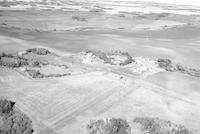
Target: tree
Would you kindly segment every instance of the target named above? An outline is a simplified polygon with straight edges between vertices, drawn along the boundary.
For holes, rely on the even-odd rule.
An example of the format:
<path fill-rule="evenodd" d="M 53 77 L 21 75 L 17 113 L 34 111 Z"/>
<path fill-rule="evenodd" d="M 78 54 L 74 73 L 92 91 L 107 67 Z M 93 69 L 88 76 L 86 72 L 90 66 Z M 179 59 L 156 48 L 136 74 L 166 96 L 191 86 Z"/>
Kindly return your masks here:
<path fill-rule="evenodd" d="M 7 100 L 0 100 L 0 121 L 3 123 L 0 123 L 0 134 L 32 134 L 34 132 L 32 126 L 32 121 L 24 114 L 19 111 L 15 110 L 14 108 L 15 102 L 14 102 Z"/>

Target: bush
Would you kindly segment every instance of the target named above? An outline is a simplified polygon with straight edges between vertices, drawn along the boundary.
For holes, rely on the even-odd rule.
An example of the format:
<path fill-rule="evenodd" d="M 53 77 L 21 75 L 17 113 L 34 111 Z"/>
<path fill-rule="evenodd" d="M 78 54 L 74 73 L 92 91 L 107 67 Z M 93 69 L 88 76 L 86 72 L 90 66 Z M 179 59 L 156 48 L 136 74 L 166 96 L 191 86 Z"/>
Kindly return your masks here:
<path fill-rule="evenodd" d="M 98 52 L 94 52 L 93 54 L 100 59 L 104 61 L 104 63 L 105 63 L 108 64 L 106 63 L 113 65 L 113 64 L 110 58 L 107 57 L 106 53 L 105 53 L 101 51 L 96 51 Z"/>
<path fill-rule="evenodd" d="M 14 55 L 9 53 L 4 53 L 4 52 L 0 54 L 0 58 L 7 57 L 14 57 Z"/>
<path fill-rule="evenodd" d="M 200 70 L 198 69 L 188 69 L 187 74 L 192 75 L 190 76 L 200 77 Z"/>
<path fill-rule="evenodd" d="M 32 67 L 41 67 L 43 65 L 48 65 L 49 64 L 48 61 L 44 60 L 36 60 L 32 59 L 30 60 L 29 61 L 29 66 Z"/>
<path fill-rule="evenodd" d="M 19 61 L 13 58 L 6 57 L 2 57 L 4 58 L 1 58 L 0 63 L 1 66 L 12 67 L 19 67 Z"/>
<path fill-rule="evenodd" d="M 13 110 L 13 108 L 15 104 L 16 103 L 11 101 L 5 100 L 0 100 L 0 114 L 7 113 L 8 113 Z"/>
<path fill-rule="evenodd" d="M 184 127 L 185 126 L 173 124 L 172 122 L 159 119 L 160 118 L 152 118 L 142 117 L 138 117 L 133 120 L 135 121 L 133 122 L 138 123 L 142 125 L 142 131 L 147 132 L 149 134 L 191 134 L 189 130 Z"/>
<path fill-rule="evenodd" d="M 28 65 L 28 60 L 24 58 L 14 54 L 9 54 L 3 53 L 1 54 L 0 55 L 0 66 L 13 67 L 14 68 L 15 67 L 19 67 L 23 66 Z"/>
<path fill-rule="evenodd" d="M 173 72 L 178 70 L 177 69 L 175 65 L 176 64 L 173 64 L 171 60 L 167 59 L 158 59 L 157 62 L 159 67 L 160 67 L 166 70 L 167 71 Z"/>
<path fill-rule="evenodd" d="M 102 10 L 104 9 L 94 8 L 89 11 L 95 13 L 101 13 L 106 11 Z"/>
<path fill-rule="evenodd" d="M 53 74 L 45 75 L 45 77 L 62 77 L 71 75 L 71 73 L 66 73 L 64 74 Z"/>
<path fill-rule="evenodd" d="M 123 18 L 127 17 L 123 14 L 120 14 L 119 17 Z"/>
<path fill-rule="evenodd" d="M 72 16 L 73 21 L 74 20 L 81 21 L 87 21 L 86 18 L 78 16 Z"/>
<path fill-rule="evenodd" d="M 40 62 L 35 60 L 31 60 L 29 63 L 30 66 L 33 67 L 40 67 Z"/>
<path fill-rule="evenodd" d="M 120 52 L 121 55 L 126 57 L 126 60 L 119 64 L 123 66 L 126 65 L 133 63 L 131 62 L 135 62 L 135 60 L 131 57 L 133 56 L 129 56 L 131 55 L 127 52 Z"/>
<path fill-rule="evenodd" d="M 104 60 L 102 61 L 106 64 L 115 65 L 119 65 L 124 66 L 132 63 L 133 61 L 134 63 L 134 60 L 130 55 L 129 53 L 125 52 L 116 51 L 111 53 L 107 53 L 100 51 L 94 51 L 88 50 L 90 51 L 86 51 L 86 53 L 91 53 L 98 58 L 102 60 Z M 116 63 L 115 60 L 116 60 L 115 57 L 111 57 L 114 56 L 119 56 L 124 57 L 127 59 L 123 61 L 120 61 L 120 63 Z"/>
<path fill-rule="evenodd" d="M 39 70 L 29 69 L 24 70 L 30 75 L 28 76 L 31 76 L 33 78 L 44 78 L 44 74 L 41 74 Z"/>
<path fill-rule="evenodd" d="M 87 128 L 90 134 L 131 134 L 131 129 L 127 121 L 123 119 L 117 118 L 118 119 L 113 118 L 112 119 L 100 120 L 95 121 L 91 121 L 89 125 L 87 125 Z"/>
<path fill-rule="evenodd" d="M 33 53 L 39 55 L 46 55 L 52 53 L 50 51 L 44 48 L 31 48 L 25 51 L 28 53 Z"/>
<path fill-rule="evenodd" d="M 167 17 L 170 15 L 167 13 L 149 13 L 145 14 L 136 16 L 142 19 L 146 19 L 155 20 L 161 20 L 159 19 Z"/>
<path fill-rule="evenodd" d="M 178 64 L 176 64 L 176 67 L 177 71 L 184 72 L 187 70 L 182 66 Z"/>
<path fill-rule="evenodd" d="M 172 60 L 166 59 L 158 59 L 157 62 L 159 67 L 165 69 L 166 71 L 175 72 L 175 71 L 186 74 L 197 77 L 200 77 L 200 69 L 189 68 L 181 65 L 180 64 L 176 64 L 171 61 Z"/>

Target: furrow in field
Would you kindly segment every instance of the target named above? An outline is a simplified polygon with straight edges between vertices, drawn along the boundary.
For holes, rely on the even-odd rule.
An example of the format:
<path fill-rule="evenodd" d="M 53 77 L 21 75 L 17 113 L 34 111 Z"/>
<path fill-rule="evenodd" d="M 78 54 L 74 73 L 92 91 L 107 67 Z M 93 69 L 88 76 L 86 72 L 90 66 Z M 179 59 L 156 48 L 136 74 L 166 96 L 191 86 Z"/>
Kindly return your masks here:
<path fill-rule="evenodd" d="M 69 112 L 75 109 L 81 105 L 84 101 L 84 98 L 89 98 L 89 96 L 81 98 L 80 98 L 72 103 L 68 106 L 66 108 L 66 105 L 62 105 L 62 111 L 58 113 L 57 111 L 56 114 L 56 115 L 48 120 L 47 122 L 56 122 L 54 121 L 59 120 L 59 118 L 62 118 L 63 114 L 66 114 L 66 112 Z M 92 96 L 91 94 L 90 96 Z"/>
<path fill-rule="evenodd" d="M 49 126 L 47 127 L 54 129 L 54 130 L 58 130 L 64 127 L 69 120 L 80 114 L 86 110 L 100 102 L 105 99 L 109 96 L 114 93 L 116 89 L 112 89 L 112 90 L 105 91 L 102 93 L 95 93 L 95 97 L 94 95 L 90 95 L 93 96 L 93 97 L 84 103 L 80 103 L 83 101 L 81 99 L 81 101 L 78 105 L 74 105 L 74 108 L 69 110 L 65 111 L 65 113 L 63 113 L 61 118 L 56 120 L 56 122 L 55 122 Z M 39 133 L 42 134 L 42 132 L 45 132 L 45 128 Z M 87 98 L 89 98 L 88 96 Z"/>
<path fill-rule="evenodd" d="M 116 89 L 112 90 L 114 89 L 110 90 L 101 94 L 99 94 L 82 105 L 79 106 L 81 107 L 78 107 L 72 110 L 63 116 L 62 119 L 59 120 L 53 124 L 52 125 L 55 130 L 57 130 L 63 128 L 69 120 L 80 114 L 88 109 L 93 106 L 100 102 L 108 97 L 116 91 Z"/>
<path fill-rule="evenodd" d="M 56 117 L 63 114 L 63 112 L 68 111 L 69 111 L 75 107 L 78 105 L 76 104 L 80 104 L 82 100 L 82 98 L 78 99 L 75 99 L 71 102 L 67 104 L 67 105 L 63 102 L 58 105 L 59 104 L 55 104 L 55 106 L 53 110 L 53 114 L 51 115 L 50 120 L 54 121 L 58 118 Z M 49 123 L 49 120 L 48 121 Z"/>
<path fill-rule="evenodd" d="M 96 115 L 106 112 L 106 111 L 116 104 L 118 104 L 125 98 L 130 94 L 135 91 L 135 89 L 139 88 L 139 86 L 135 86 L 131 88 L 124 87 L 120 88 L 121 89 L 117 92 L 116 92 L 110 96 L 109 97 L 109 98 L 105 100 L 100 104 L 96 106 L 93 108 L 95 111 Z"/>

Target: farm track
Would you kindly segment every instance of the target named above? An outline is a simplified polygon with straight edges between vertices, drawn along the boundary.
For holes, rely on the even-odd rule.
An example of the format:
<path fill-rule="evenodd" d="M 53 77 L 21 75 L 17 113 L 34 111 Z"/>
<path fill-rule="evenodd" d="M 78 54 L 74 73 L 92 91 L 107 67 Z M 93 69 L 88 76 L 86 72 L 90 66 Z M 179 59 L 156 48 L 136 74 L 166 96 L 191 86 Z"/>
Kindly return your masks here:
<path fill-rule="evenodd" d="M 89 100 L 83 104 L 81 104 L 82 99 L 81 101 L 77 103 L 80 106 L 75 105 L 70 108 L 68 112 L 68 110 L 63 113 L 62 114 L 62 118 L 58 120 L 52 124 L 48 125 L 48 127 L 54 130 L 58 130 L 62 129 L 66 125 L 68 121 L 81 114 L 82 113 L 95 105 L 96 105 L 104 100 L 110 96 L 115 92 L 118 91 L 114 88 L 114 89 L 107 91 L 102 92 L 104 93 L 98 94 L 99 93 L 95 93 L 94 92 L 95 96 L 93 94 L 89 96 L 93 96 L 92 99 Z M 47 130 L 45 130 L 47 128 L 44 128 L 44 130 L 42 130 L 39 134 L 41 134 Z"/>
<path fill-rule="evenodd" d="M 71 109 L 76 108 L 77 106 L 80 105 L 83 100 L 83 98 L 80 98 L 76 100 L 74 99 L 72 102 L 68 103 L 68 105 L 67 105 L 63 102 L 58 105 L 58 104 L 55 104 L 56 106 L 54 109 L 56 108 L 56 109 L 59 109 L 59 110 L 57 110 L 56 112 L 54 111 L 54 115 L 52 115 L 50 119 L 48 119 L 46 122 L 54 122 L 55 120 L 58 120 L 59 117 L 67 112 L 66 111 L 70 111 Z M 64 109 L 64 111 L 63 111 L 63 106 L 68 107 Z M 67 100 L 65 99 L 66 101 L 68 101 L 68 99 Z M 58 108 L 57 106 L 59 106 Z M 60 109 L 59 109 L 60 106 Z M 71 101 L 71 100 L 70 101 Z"/>
<path fill-rule="evenodd" d="M 91 94 L 88 94 L 90 95 L 83 97 L 85 98 L 80 99 L 74 103 L 70 104 L 68 108 L 61 113 L 57 114 L 58 115 L 53 118 L 54 122 L 56 120 L 61 120 L 63 116 L 64 113 L 64 115 L 68 114 L 69 111 L 71 111 L 71 109 L 77 109 L 79 105 L 79 107 L 80 107 L 86 103 L 87 105 L 87 103 L 92 101 L 94 99 L 89 100 L 91 99 L 88 100 L 87 98 L 97 98 L 99 95 L 99 93 L 95 92 Z M 60 119 L 58 118 L 61 117 Z M 100 94 L 102 94 L 101 92 Z"/>
<path fill-rule="evenodd" d="M 139 75 L 137 74 L 129 74 L 122 71 L 117 70 L 117 68 L 112 67 L 104 65 L 90 65 L 82 63 L 77 63 L 79 66 L 87 68 L 90 68 L 97 71 L 105 71 L 120 75 L 123 75 L 130 78 L 138 78 Z"/>
<path fill-rule="evenodd" d="M 72 101 L 75 103 L 70 103 L 70 106 L 64 111 L 63 112 L 58 114 L 49 120 L 48 122 L 52 122 L 59 119 L 62 115 L 66 113 L 67 110 L 69 110 L 69 111 L 74 108 L 78 108 L 76 107 L 78 106 L 83 103 L 83 104 L 86 103 L 86 105 L 89 101 L 90 103 L 90 99 L 88 100 L 87 98 L 95 98 L 99 97 L 100 94 L 103 94 L 109 91 L 107 90 L 103 90 L 105 91 L 100 90 L 102 91 L 96 92 L 96 91 L 92 93 L 87 95 L 88 96 L 82 96 L 82 98 L 79 97 L 78 101 Z M 109 80 L 111 79 L 107 78 L 105 78 Z M 115 90 L 114 88 L 113 90 Z"/>
<path fill-rule="evenodd" d="M 95 114 L 98 115 L 105 112 L 109 109 L 117 104 L 119 104 L 121 100 L 122 101 L 124 99 L 133 92 L 136 91 L 134 90 L 140 87 L 139 85 L 135 85 L 134 87 L 130 88 L 126 88 L 126 91 L 124 87 L 123 90 L 123 91 L 119 93 L 117 93 L 117 92 L 112 95 L 112 99 L 106 100 L 104 100 L 101 104 L 94 108 L 97 109 L 98 109 Z M 113 99 L 114 98 L 116 99 Z"/>
<path fill-rule="evenodd" d="M 172 99 L 181 101 L 185 103 L 188 103 L 192 105 L 196 105 L 197 104 L 191 101 L 187 98 L 184 96 L 179 94 L 177 97 L 177 92 L 176 92 L 172 90 L 166 90 L 166 89 L 159 86 L 151 83 L 147 81 L 140 79 L 141 80 L 136 80 L 136 83 L 138 83 L 142 85 L 143 85 L 144 88 L 148 90 L 148 89 L 154 92 L 156 92 L 156 93 L 166 97 L 172 98 Z"/>

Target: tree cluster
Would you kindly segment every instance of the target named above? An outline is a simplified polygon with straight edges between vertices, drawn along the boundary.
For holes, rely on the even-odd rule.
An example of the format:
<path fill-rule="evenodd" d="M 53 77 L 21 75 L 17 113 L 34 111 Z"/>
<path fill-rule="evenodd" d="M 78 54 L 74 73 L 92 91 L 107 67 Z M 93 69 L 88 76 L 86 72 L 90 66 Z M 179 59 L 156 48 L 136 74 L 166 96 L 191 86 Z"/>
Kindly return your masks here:
<path fill-rule="evenodd" d="M 177 71 L 176 65 L 174 65 L 170 59 L 158 59 L 157 62 L 159 66 L 160 67 L 166 70 L 167 71 L 168 71 L 172 72 Z"/>
<path fill-rule="evenodd" d="M 32 126 L 32 121 L 24 114 L 16 110 L 15 111 L 14 105 L 15 107 L 15 102 L 14 102 L 7 100 L 0 100 L 0 134 L 32 134 L 34 132 Z"/>
<path fill-rule="evenodd" d="M 127 58 L 125 60 L 120 62 L 119 64 L 120 66 L 124 66 L 130 64 L 135 61 L 130 54 L 126 52 L 116 51 L 112 53 L 107 53 L 100 51 L 93 51 L 89 50 L 85 52 L 87 53 L 91 53 L 95 56 L 104 61 L 105 64 L 116 65 L 116 63 L 112 61 L 116 59 L 113 58 L 109 56 L 119 56 Z"/>
<path fill-rule="evenodd" d="M 142 131 L 147 133 L 150 134 L 191 134 L 191 133 L 188 129 L 181 125 L 177 125 L 173 123 L 170 121 L 160 120 L 162 119 L 156 118 L 140 117 L 136 117 L 134 120 L 135 123 L 138 123 L 142 125 Z"/>
<path fill-rule="evenodd" d="M 28 53 L 33 53 L 39 55 L 46 55 L 52 53 L 50 51 L 45 48 L 31 48 L 25 51 Z"/>
<path fill-rule="evenodd" d="M 193 76 L 198 77 L 200 77 L 200 69 L 197 69 L 185 67 L 179 64 L 174 63 L 169 59 L 158 59 L 157 62 L 158 66 L 161 68 L 165 69 L 166 71 L 173 72 L 179 72 Z"/>
<path fill-rule="evenodd" d="M 9 54 L 3 53 L 1 54 L 0 55 L 0 66 L 12 67 L 12 68 L 16 67 L 20 67 L 25 66 L 29 64 L 27 59 L 26 59 L 21 56 L 19 56 L 15 54 Z"/>
<path fill-rule="evenodd" d="M 34 67 L 40 67 L 41 65 L 45 65 L 50 64 L 46 61 L 43 61 L 35 59 L 29 59 L 24 57 L 26 56 L 16 54 L 8 53 L 1 53 L 0 56 L 0 66 L 13 67 L 11 68 L 20 67 L 31 65 L 29 66 Z M 47 50 L 42 48 L 32 48 L 34 49 L 29 49 L 26 51 L 36 53 L 41 55 L 45 55 L 51 52 Z"/>
<path fill-rule="evenodd" d="M 87 125 L 87 128 L 89 132 L 89 134 L 131 134 L 131 128 L 126 120 L 118 118 L 110 118 L 112 119 L 100 120 L 94 120 L 90 122 L 91 123 Z"/>
<path fill-rule="evenodd" d="M 44 74 L 42 74 L 39 70 L 31 69 L 27 69 L 25 70 L 29 75 L 30 76 L 33 78 L 44 78 Z"/>

